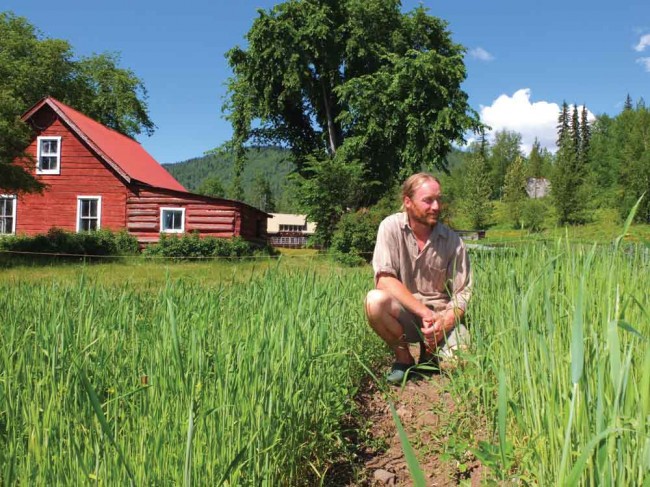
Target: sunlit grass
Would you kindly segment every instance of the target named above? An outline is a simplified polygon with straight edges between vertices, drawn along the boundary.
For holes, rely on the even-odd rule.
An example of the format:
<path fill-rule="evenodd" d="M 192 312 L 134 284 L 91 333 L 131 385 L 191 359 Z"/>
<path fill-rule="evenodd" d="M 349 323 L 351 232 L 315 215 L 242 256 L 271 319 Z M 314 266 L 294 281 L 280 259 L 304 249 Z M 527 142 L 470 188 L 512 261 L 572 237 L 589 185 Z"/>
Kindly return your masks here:
<path fill-rule="evenodd" d="M 612 246 L 583 246 L 560 241 L 554 243 L 522 246 L 506 251 L 474 254 L 477 284 L 471 307 L 475 355 L 469 362 L 474 365 L 463 371 L 465 383 L 480 390 L 484 410 L 491 415 L 497 415 L 496 377 L 503 370 L 508 400 L 508 441 L 515 445 L 515 458 L 508 459 L 507 468 L 516 465 L 531 480 L 543 485 L 642 485 L 650 472 L 650 296 L 650 257 L 645 247 L 618 249 Z M 504 467 L 505 460 L 495 460 L 495 469 Z M 498 443 L 504 443 L 500 433 Z"/>
<path fill-rule="evenodd" d="M 275 258 L 259 257 L 244 259 L 206 259 L 184 262 L 176 262 L 170 259 L 146 259 L 139 257 L 117 259 L 106 258 L 92 262 L 67 261 L 52 259 L 46 264 L 29 264 L 21 263 L 0 268 L 0 282 L 27 281 L 35 282 L 52 281 L 74 283 L 81 272 L 98 284 L 117 285 L 127 283 L 137 287 L 150 286 L 160 286 L 169 278 L 173 280 L 180 279 L 208 285 L 225 281 L 230 282 L 241 282 L 270 268 L 285 270 L 300 270 L 311 271 L 323 274 L 334 272 L 345 275 L 355 271 L 336 266 L 313 251 L 306 253 L 287 253 Z"/>
<path fill-rule="evenodd" d="M 90 273 L 101 272 L 101 266 L 89 266 L 77 277 L 5 280 L 0 284 L 0 408 L 0 477 L 5 485 L 80 485 L 95 480 L 104 485 L 221 485 L 306 485 L 328 470 L 327 460 L 343 443 L 337 423 L 353 409 L 353 396 L 363 374 L 355 353 L 370 362 L 384 350 L 365 325 L 360 304 L 371 281 L 369 274 L 278 269 L 276 264 L 224 265 L 227 280 L 204 282 L 200 276 L 204 264 L 179 265 L 155 272 L 148 264 L 137 270 L 156 275 L 147 288 L 138 288 L 128 276 L 120 281 Z M 185 279 L 181 274 L 187 271 L 197 279 Z M 108 265 L 110 271 L 127 270 Z M 164 273 L 175 277 L 161 281 Z"/>
<path fill-rule="evenodd" d="M 10 267 L 0 271 L 0 473 L 1 483 L 28 485 L 83 484 L 93 480 L 109 485 L 128 483 L 132 476 L 134 484 L 259 485 L 296 485 L 312 482 L 328 469 L 327 460 L 344 441 L 337 424 L 349 411 L 366 364 L 387 351 L 364 323 L 361 303 L 372 282 L 370 269 L 334 269 L 330 261 L 284 255 L 279 259 L 164 264 L 141 259 L 111 264 Z M 477 251 L 472 254 L 476 285 L 469 311 L 473 344 L 465 366 L 452 375 L 455 392 L 469 403 L 478 401 L 494 427 L 493 440 L 475 451 L 503 480 L 513 476 L 534 485 L 644 485 L 650 473 L 650 262 L 646 246 L 581 245 L 559 238 L 497 251 Z"/>

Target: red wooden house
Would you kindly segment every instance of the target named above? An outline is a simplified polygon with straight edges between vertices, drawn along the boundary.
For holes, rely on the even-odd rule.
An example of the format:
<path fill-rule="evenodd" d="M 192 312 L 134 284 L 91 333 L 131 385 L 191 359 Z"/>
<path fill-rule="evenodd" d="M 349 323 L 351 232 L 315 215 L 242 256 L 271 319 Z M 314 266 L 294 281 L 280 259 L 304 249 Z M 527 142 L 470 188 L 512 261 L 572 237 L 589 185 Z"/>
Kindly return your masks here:
<path fill-rule="evenodd" d="M 138 142 L 106 127 L 53 98 L 44 98 L 23 115 L 23 119 L 33 127 L 34 137 L 27 150 L 36 162 L 33 170 L 36 177 L 48 186 L 42 194 L 0 195 L 0 233 L 38 234 L 55 227 L 70 231 L 81 231 L 102 228 L 113 230 L 125 229 L 137 237 L 141 244 L 157 242 L 161 233 L 178 233 L 197 232 L 203 236 L 229 237 L 238 236 L 257 243 L 266 242 L 266 226 L 268 214 L 241 202 L 190 193 L 144 150 Z"/>

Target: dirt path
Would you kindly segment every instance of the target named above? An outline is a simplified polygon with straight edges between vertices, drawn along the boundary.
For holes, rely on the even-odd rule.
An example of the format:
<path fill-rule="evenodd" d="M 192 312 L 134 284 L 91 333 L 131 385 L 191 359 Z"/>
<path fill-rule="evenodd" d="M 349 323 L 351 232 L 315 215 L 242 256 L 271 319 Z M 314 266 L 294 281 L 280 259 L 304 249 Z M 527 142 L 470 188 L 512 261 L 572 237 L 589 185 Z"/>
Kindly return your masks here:
<path fill-rule="evenodd" d="M 471 453 L 466 439 L 468 435 L 472 437 L 472 443 L 487 436 L 486 421 L 473 417 L 464 410 L 462 404 L 449 393 L 449 376 L 444 372 L 421 377 L 417 380 L 409 380 L 403 388 L 389 387 L 388 392 L 417 456 L 428 486 L 480 486 L 486 471 Z M 386 396 L 374 383 L 369 383 L 358 398 L 362 418 L 366 419 L 367 437 L 359 452 L 362 473 L 348 486 L 383 486 L 387 485 L 408 486 L 413 485 L 396 428 Z"/>

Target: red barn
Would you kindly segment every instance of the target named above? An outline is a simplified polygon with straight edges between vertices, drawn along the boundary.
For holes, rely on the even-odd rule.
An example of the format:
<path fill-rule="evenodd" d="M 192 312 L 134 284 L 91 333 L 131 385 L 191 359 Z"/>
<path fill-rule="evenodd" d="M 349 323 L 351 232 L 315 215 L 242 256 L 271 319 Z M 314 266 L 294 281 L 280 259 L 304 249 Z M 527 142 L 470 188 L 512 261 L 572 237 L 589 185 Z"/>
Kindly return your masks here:
<path fill-rule="evenodd" d="M 256 243 L 265 243 L 268 214 L 241 202 L 190 193 L 177 181 L 134 140 L 108 128 L 55 99 L 49 97 L 40 101 L 23 115 L 23 120 L 33 127 L 34 137 L 26 152 L 35 159 L 34 175 L 47 186 L 43 194 L 0 195 L 0 233 L 16 233 L 32 235 L 47 232 L 52 226 L 70 231 L 81 231 L 102 228 L 113 230 L 125 229 L 137 237 L 141 244 L 157 242 L 161 233 L 178 234 L 197 231 L 202 236 L 230 237 L 239 236 Z"/>

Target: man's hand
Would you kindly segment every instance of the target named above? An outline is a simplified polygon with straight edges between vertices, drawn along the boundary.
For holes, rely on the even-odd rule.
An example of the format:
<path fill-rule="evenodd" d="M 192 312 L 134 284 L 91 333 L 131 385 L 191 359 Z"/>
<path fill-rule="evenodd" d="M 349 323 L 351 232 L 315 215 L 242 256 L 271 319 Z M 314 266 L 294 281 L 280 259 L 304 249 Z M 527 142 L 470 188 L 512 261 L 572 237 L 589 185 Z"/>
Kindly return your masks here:
<path fill-rule="evenodd" d="M 452 309 L 444 312 L 438 313 L 431 311 L 430 314 L 422 319 L 423 323 L 421 330 L 423 334 L 425 342 L 430 351 L 434 351 L 437 347 L 437 345 L 443 341 L 446 333 L 452 329 L 455 323 L 455 315 Z"/>

